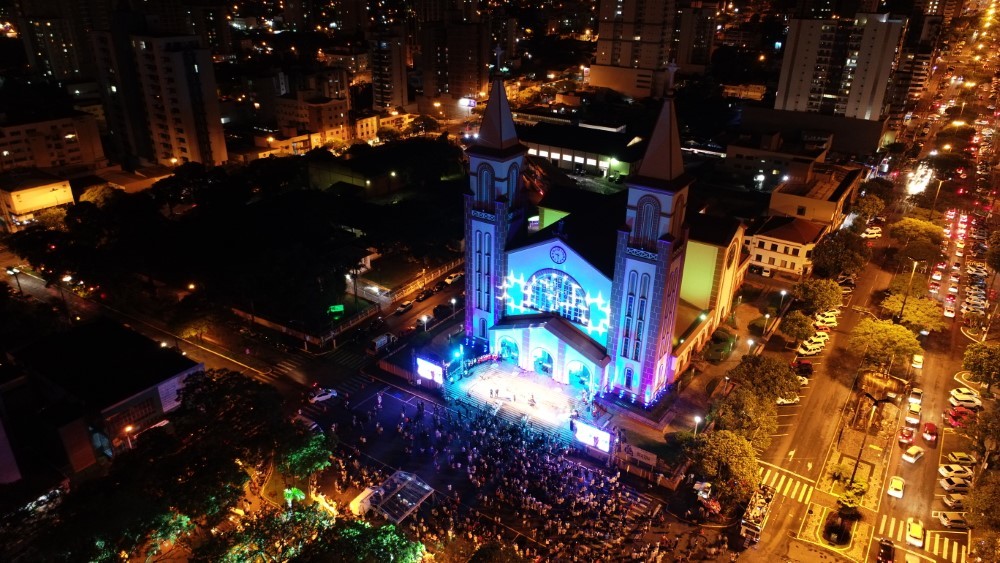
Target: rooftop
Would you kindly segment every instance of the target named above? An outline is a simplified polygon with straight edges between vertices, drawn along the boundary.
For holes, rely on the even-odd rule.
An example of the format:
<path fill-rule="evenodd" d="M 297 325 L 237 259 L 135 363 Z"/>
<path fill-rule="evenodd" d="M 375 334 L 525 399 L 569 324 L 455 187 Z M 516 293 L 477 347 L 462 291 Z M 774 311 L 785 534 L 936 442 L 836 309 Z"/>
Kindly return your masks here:
<path fill-rule="evenodd" d="M 41 187 L 66 181 L 63 178 L 37 169 L 18 169 L 20 170 L 10 171 L 0 175 L 0 190 L 13 193 L 18 191 Z"/>
<path fill-rule="evenodd" d="M 748 229 L 747 236 L 761 235 L 802 245 L 818 242 L 826 230 L 826 225 L 795 217 L 769 216 L 754 224 Z"/>
<path fill-rule="evenodd" d="M 646 143 L 637 141 L 636 137 L 623 133 L 585 127 L 547 123 L 539 123 L 534 126 L 516 126 L 518 137 L 522 142 L 543 145 L 556 146 L 579 151 L 609 156 L 624 162 L 635 162 L 642 159 Z"/>
<path fill-rule="evenodd" d="M 81 325 L 21 348 L 12 354 L 16 362 L 34 374 L 60 387 L 93 408 L 102 409 L 115 404 L 196 366 L 196 362 L 114 321 L 101 319 L 94 322 Z"/>
<path fill-rule="evenodd" d="M 732 241 L 741 224 L 740 220 L 733 217 L 717 217 L 696 213 L 686 215 L 689 227 L 689 239 L 719 247 L 727 247 Z"/>
<path fill-rule="evenodd" d="M 861 169 L 834 165 L 817 164 L 809 180 L 802 182 L 792 181 L 782 184 L 775 188 L 774 192 L 833 202 L 837 201 L 842 198 L 861 176 Z"/>

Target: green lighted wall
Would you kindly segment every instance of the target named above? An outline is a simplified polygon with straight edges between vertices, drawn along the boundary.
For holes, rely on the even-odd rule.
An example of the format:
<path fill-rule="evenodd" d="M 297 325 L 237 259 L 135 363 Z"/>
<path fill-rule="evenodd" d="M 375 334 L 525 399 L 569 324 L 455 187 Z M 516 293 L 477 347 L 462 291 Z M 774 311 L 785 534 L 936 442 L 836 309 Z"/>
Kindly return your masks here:
<path fill-rule="evenodd" d="M 723 249 L 689 240 L 687 247 L 681 286 L 681 299 L 701 309 L 708 309 L 715 283 L 715 273 L 718 254 Z"/>

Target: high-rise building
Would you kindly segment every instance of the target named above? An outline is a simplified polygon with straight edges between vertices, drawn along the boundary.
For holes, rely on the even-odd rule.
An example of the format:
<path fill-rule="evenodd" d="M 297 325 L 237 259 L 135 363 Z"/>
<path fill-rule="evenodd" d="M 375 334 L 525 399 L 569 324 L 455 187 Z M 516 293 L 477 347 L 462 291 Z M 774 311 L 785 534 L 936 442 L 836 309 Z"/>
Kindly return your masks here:
<path fill-rule="evenodd" d="M 854 19 L 791 20 L 783 58 L 778 88 L 776 94 L 775 109 L 836 115 L 868 120 L 881 120 L 887 113 L 889 100 L 888 91 L 901 49 L 905 20 L 884 14 L 858 14 Z"/>
<path fill-rule="evenodd" d="M 699 1 L 694 1 L 688 6 L 680 10 L 680 16 L 678 22 L 676 61 L 682 72 L 703 73 L 706 67 L 710 64 L 717 24 L 716 15 L 718 7 L 716 3 L 703 3 Z"/>
<path fill-rule="evenodd" d="M 372 41 L 371 67 L 373 91 L 373 106 L 376 111 L 391 109 L 404 106 L 409 103 L 406 60 L 406 47 L 403 37 L 391 35 L 384 35 L 376 38 Z"/>
<path fill-rule="evenodd" d="M 420 31 L 420 43 L 423 95 L 421 111 L 430 113 L 436 117 L 461 117 L 467 115 L 468 109 L 459 106 L 458 100 L 465 98 L 478 99 L 487 86 L 488 70 L 495 62 L 491 59 L 489 49 L 489 36 L 483 23 L 442 23 L 430 23 Z M 436 110 L 430 108 L 433 103 Z"/>
<path fill-rule="evenodd" d="M 62 0 L 22 0 L 16 3 L 15 9 L 29 65 L 36 74 L 62 81 L 78 81 L 92 79 L 96 72 L 89 36 L 95 29 L 105 29 L 109 26 L 112 0 L 90 0 L 84 1 Z"/>
<path fill-rule="evenodd" d="M 20 168 L 35 168 L 54 173 L 71 174 L 99 168 L 107 164 L 95 117 L 86 113 L 78 112 L 70 116 L 24 121 L 11 116 L 0 118 L 0 172 Z"/>
<path fill-rule="evenodd" d="M 228 13 L 229 3 L 224 0 L 191 0 L 185 3 L 185 8 L 187 19 L 187 32 L 201 37 L 203 45 L 207 46 L 215 56 L 228 57 L 234 53 L 234 45 Z"/>
<path fill-rule="evenodd" d="M 94 34 L 109 128 L 117 156 L 127 169 L 142 163 L 173 165 L 191 161 L 212 165 L 225 163 L 227 157 L 211 54 L 196 36 L 157 35 L 150 32 L 145 17 L 135 12 L 117 11 L 111 32 Z"/>

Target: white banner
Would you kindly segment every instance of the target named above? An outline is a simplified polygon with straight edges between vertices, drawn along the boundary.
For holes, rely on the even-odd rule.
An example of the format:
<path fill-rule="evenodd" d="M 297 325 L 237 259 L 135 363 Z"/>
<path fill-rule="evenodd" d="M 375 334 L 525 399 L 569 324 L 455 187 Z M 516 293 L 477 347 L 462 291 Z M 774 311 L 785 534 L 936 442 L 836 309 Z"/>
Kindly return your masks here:
<path fill-rule="evenodd" d="M 646 463 L 652 466 L 655 466 L 657 462 L 657 456 L 650 452 L 628 444 L 623 444 L 622 449 L 623 453 L 641 462 Z"/>

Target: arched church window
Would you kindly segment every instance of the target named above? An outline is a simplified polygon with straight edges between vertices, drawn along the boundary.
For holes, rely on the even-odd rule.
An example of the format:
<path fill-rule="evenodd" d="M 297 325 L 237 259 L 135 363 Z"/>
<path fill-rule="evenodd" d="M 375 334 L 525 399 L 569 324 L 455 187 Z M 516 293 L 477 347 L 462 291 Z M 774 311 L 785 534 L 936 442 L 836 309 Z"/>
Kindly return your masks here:
<path fill-rule="evenodd" d="M 494 187 L 494 174 L 492 169 L 488 164 L 483 164 L 480 168 L 478 173 L 477 200 L 481 203 L 488 203 L 493 199 L 492 194 Z"/>
<path fill-rule="evenodd" d="M 657 232 L 660 212 L 660 205 L 656 198 L 649 196 L 642 196 L 637 203 L 637 218 L 635 230 L 635 239 L 642 244 L 651 244 L 656 240 L 658 236 Z"/>
<path fill-rule="evenodd" d="M 518 167 L 516 165 L 512 165 L 508 174 L 507 195 L 507 199 L 508 203 L 513 204 L 518 193 L 519 171 Z"/>
<path fill-rule="evenodd" d="M 549 269 L 543 269 L 532 275 L 527 284 L 527 292 L 526 306 L 539 311 L 554 312 L 571 321 L 584 325 L 589 323 L 588 311 L 586 301 L 586 292 L 574 278 L 561 271 Z"/>

